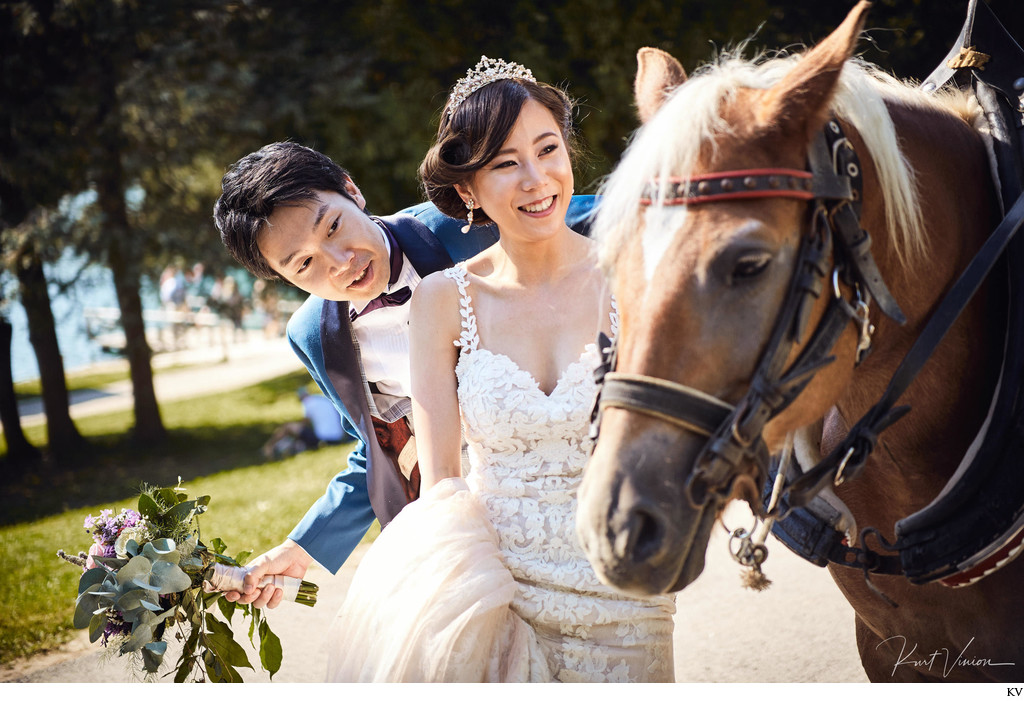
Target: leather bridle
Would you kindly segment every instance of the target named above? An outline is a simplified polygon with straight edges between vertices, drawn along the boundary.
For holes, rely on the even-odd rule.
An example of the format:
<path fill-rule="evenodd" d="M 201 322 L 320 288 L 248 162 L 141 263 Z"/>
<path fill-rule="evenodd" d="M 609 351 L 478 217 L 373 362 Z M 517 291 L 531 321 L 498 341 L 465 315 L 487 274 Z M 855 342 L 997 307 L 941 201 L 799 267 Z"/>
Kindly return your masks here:
<path fill-rule="evenodd" d="M 785 485 L 771 512 L 758 502 L 750 505 L 760 517 L 776 519 L 773 531 L 800 555 L 821 566 L 828 562 L 864 569 L 864 573 L 900 574 L 919 584 L 936 581 L 952 586 L 970 585 L 1010 562 L 1024 547 L 1024 488 L 1019 478 L 1023 381 L 1018 369 L 1024 285 L 1015 276 L 1024 257 L 1024 244 L 1009 245 L 1024 223 L 1024 144 L 1020 143 L 1022 87 L 1018 84 L 1024 52 L 986 7 L 976 17 L 977 0 L 970 0 L 965 26 L 945 61 L 921 85 L 930 93 L 958 74 L 972 84 L 992 134 L 997 185 L 1004 217 L 942 299 L 894 373 L 882 395 L 831 453 Z M 858 363 L 871 346 L 868 306 L 874 297 L 883 313 L 902 324 L 903 316 L 885 286 L 870 254 L 870 237 L 860 229 L 860 169 L 855 154 L 833 118 L 809 150 L 810 188 L 803 173 L 774 169 L 723 173 L 670 181 L 672 196 L 659 195 L 664 184 L 651 183 L 640 204 L 691 205 L 751 197 L 786 197 L 810 200 L 808 230 L 801 240 L 799 258 L 784 304 L 746 395 L 734 406 L 690 388 L 657 378 L 615 373 L 615 347 L 604 338 L 605 362 L 594 372 L 600 389 L 592 414 L 591 435 L 596 439 L 603 409 L 610 406 L 648 414 L 708 437 L 686 488 L 691 500 L 703 504 L 709 493 L 726 494 L 743 461 L 749 459 L 764 478 L 769 459 L 761 433 L 766 423 L 787 407 L 820 368 L 834 360 L 829 354 L 848 323 L 859 327 Z M 881 433 L 910 410 L 895 403 L 918 374 L 999 260 L 1007 260 L 1010 309 L 1002 374 L 992 410 L 1002 418 L 986 434 L 981 448 L 930 505 L 896 523 L 896 543 L 889 544 L 873 527 L 861 530 L 858 548 L 805 508 L 824 487 L 853 478 L 862 470 Z M 784 364 L 804 334 L 808 312 L 823 291 L 829 273 L 833 283 L 829 306 L 799 357 L 786 369 Z M 839 280 L 854 290 L 852 302 L 841 297 Z M 882 552 L 866 548 L 865 539 L 873 534 Z M 974 55 L 994 60 L 977 65 L 964 61 Z M 786 177 L 798 177 L 798 184 L 782 182 Z"/>
<path fill-rule="evenodd" d="M 725 498 L 746 460 L 755 465 L 761 482 L 767 476 L 771 457 L 761 434 L 766 424 L 792 403 L 817 372 L 835 360 L 831 353 L 849 322 L 855 324 L 859 336 L 858 363 L 870 349 L 871 332 L 868 309 L 873 298 L 883 312 L 902 325 L 904 316 L 888 290 L 870 253 L 870 235 L 859 227 L 862 179 L 858 156 L 836 120 L 830 120 L 809 151 L 809 171 L 775 168 L 723 172 L 650 183 L 644 190 L 640 205 L 692 206 L 732 200 L 777 197 L 809 201 L 809 225 L 801 240 L 796 265 L 781 309 L 745 396 L 734 406 L 698 390 L 659 378 L 615 372 L 615 351 L 604 338 L 605 362 L 596 375 L 600 388 L 592 417 L 592 437 L 597 438 L 603 409 L 613 407 L 647 414 L 708 438 L 687 484 L 687 493 L 695 505 L 705 504 L 710 492 Z M 829 295 L 828 307 L 799 356 L 787 367 L 787 362 L 804 337 L 812 309 L 823 293 Z M 853 300 L 842 297 L 840 280 L 853 290 Z M 849 459 L 839 469 L 843 476 L 850 477 Z"/>
<path fill-rule="evenodd" d="M 789 197 L 809 200 L 810 226 L 801 241 L 797 262 L 785 299 L 764 352 L 744 397 L 734 406 L 699 391 L 663 379 L 615 372 L 615 348 L 606 338 L 600 339 L 605 361 L 594 373 L 599 389 L 592 413 L 591 436 L 596 442 L 603 410 L 610 406 L 652 415 L 708 438 L 687 484 L 687 495 L 696 506 L 705 504 L 710 493 L 726 497 L 745 460 L 753 464 L 762 483 L 767 476 L 771 460 L 761 432 L 766 424 L 792 403 L 818 370 L 835 360 L 830 354 L 848 323 L 854 323 L 859 333 L 858 364 L 869 350 L 872 331 L 867 312 L 873 298 L 883 313 L 902 325 L 906 320 L 888 290 L 871 255 L 869 234 L 860 228 L 861 172 L 856 153 L 835 119 L 830 120 L 809 151 L 810 176 L 781 169 L 765 169 L 744 173 L 710 174 L 673 183 L 672 197 L 659 200 L 660 182 L 647 186 L 642 202 L 687 205 L 751 197 Z M 909 386 L 988 275 L 1024 221 L 1024 193 L 1020 195 L 939 304 L 877 401 L 828 455 L 786 486 L 778 503 L 786 505 L 768 515 L 761 504 L 750 505 L 759 516 L 783 520 L 793 508 L 804 507 L 829 483 L 837 485 L 858 476 L 878 441 L 879 434 L 911 410 L 908 405 L 896 406 L 896 401 Z M 829 304 L 806 346 L 789 368 L 786 362 L 803 337 L 811 309 L 832 279 Z M 865 571 L 903 573 L 900 557 L 857 550 L 865 557 Z M 853 288 L 853 301 L 844 299 L 838 282 Z M 904 543 L 883 544 L 887 550 L 900 550 Z M 774 178 L 797 178 L 786 186 Z"/>

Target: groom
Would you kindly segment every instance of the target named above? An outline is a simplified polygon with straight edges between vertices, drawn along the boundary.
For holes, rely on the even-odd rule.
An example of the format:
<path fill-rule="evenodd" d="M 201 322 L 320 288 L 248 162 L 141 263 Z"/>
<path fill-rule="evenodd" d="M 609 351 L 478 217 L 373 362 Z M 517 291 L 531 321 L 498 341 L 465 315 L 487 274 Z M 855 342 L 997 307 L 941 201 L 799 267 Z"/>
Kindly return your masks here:
<path fill-rule="evenodd" d="M 325 155 L 292 142 L 270 144 L 236 162 L 222 179 L 223 192 L 213 211 L 222 241 L 237 261 L 258 278 L 283 280 L 311 294 L 286 327 L 290 344 L 320 388 L 339 410 L 345 431 L 356 443 L 346 465 L 283 543 L 253 560 L 245 580 L 247 594 L 226 593 L 227 599 L 275 608 L 284 594 L 274 587 L 254 588 L 263 575 L 281 574 L 302 578 L 313 559 L 335 574 L 376 518 L 385 526 L 419 491 L 414 444 L 406 418 L 411 416 L 407 301 L 422 277 L 472 256 L 497 241 L 496 228 L 479 226 L 462 233 L 463 222 L 445 217 L 428 202 L 381 219 L 367 214 L 365 198 L 347 172 Z M 585 233 L 594 198 L 581 195 L 572 199 L 566 219 L 570 227 Z"/>

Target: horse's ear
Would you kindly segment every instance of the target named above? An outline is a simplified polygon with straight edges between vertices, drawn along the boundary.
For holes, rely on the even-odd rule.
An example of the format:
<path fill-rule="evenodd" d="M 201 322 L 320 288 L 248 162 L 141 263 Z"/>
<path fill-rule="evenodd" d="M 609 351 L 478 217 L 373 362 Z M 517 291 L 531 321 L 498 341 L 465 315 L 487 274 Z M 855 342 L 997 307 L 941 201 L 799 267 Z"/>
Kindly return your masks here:
<path fill-rule="evenodd" d="M 759 121 L 766 124 L 805 128 L 809 131 L 817 129 L 824 121 L 844 64 L 852 55 L 864 24 L 866 13 L 872 4 L 867 0 L 861 0 L 849 13 L 843 23 L 824 40 L 806 53 L 789 73 L 767 93 L 758 112 Z"/>
<path fill-rule="evenodd" d="M 685 82 L 686 74 L 681 64 L 673 57 L 660 49 L 645 47 L 639 50 L 637 54 L 638 69 L 634 86 L 634 92 L 638 112 L 641 122 L 647 122 L 664 102 L 669 90 Z"/>

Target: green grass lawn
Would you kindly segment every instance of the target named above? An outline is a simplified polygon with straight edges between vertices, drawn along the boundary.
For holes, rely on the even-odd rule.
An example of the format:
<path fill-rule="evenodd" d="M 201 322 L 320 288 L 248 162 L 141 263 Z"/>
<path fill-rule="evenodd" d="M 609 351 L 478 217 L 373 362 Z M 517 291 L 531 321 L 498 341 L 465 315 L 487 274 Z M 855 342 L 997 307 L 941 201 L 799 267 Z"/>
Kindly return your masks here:
<path fill-rule="evenodd" d="M 84 518 L 104 508 L 136 508 L 139 485 L 174 486 L 180 476 L 189 496 L 211 495 L 210 510 L 199 519 L 204 540 L 221 537 L 231 553 L 247 550 L 258 554 L 282 541 L 344 463 L 349 446 L 330 447 L 263 464 L 259 448 L 277 424 L 302 417 L 302 411 L 294 390 L 309 379 L 303 371 L 240 390 L 161 405 L 162 416 L 170 434 L 167 444 L 156 449 L 131 444 L 126 433 L 132 423 L 130 411 L 82 419 L 75 423 L 95 448 L 78 465 L 59 469 L 42 467 L 27 472 L 0 494 L 0 547 L 5 565 L 0 570 L 0 664 L 58 646 L 72 635 L 71 622 L 80 569 L 55 557 L 59 548 L 72 553 L 88 549 L 91 539 L 82 526 Z M 42 426 L 25 430 L 36 446 L 46 442 Z"/>

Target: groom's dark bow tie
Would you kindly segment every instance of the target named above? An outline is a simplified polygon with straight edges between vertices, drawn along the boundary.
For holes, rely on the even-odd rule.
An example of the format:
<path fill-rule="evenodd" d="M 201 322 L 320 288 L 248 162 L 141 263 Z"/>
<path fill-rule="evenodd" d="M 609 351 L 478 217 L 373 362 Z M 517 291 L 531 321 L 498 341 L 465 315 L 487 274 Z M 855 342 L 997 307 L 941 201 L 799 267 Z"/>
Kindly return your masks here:
<path fill-rule="evenodd" d="M 380 308 L 405 305 L 411 297 L 413 291 L 408 287 L 404 287 L 387 294 L 383 294 L 369 302 L 363 309 L 358 312 L 350 308 L 350 318 L 353 322 L 358 317 Z M 390 245 L 390 275 L 388 285 L 394 285 L 400 276 L 403 262 L 403 255 L 400 247 L 396 239 L 383 223 L 375 219 L 381 227 Z"/>
<path fill-rule="evenodd" d="M 380 308 L 394 306 L 400 306 L 408 302 L 412 295 L 411 289 L 406 286 L 388 294 L 384 294 L 370 301 L 364 309 L 358 312 L 354 310 L 350 310 L 350 317 L 353 321 L 358 317 Z"/>

